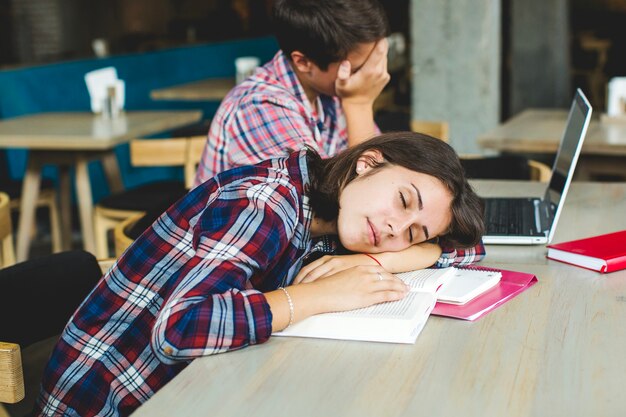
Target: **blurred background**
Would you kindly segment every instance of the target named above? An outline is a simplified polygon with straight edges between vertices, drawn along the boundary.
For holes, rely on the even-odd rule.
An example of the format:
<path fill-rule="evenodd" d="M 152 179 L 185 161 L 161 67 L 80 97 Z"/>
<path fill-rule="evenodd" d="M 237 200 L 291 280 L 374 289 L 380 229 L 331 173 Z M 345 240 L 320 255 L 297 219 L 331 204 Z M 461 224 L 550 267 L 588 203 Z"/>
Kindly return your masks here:
<path fill-rule="evenodd" d="M 382 130 L 410 130 L 411 121 L 445 121 L 450 144 L 461 154 L 491 155 L 495 152 L 479 144 L 478 137 L 530 108 L 567 109 L 577 87 L 583 89 L 598 116 L 606 111 L 607 85 L 613 77 L 626 76 L 626 0 L 383 0 L 392 32 L 389 55 L 390 82 L 376 103 L 375 118 Z M 126 110 L 200 109 L 203 113 L 202 121 L 186 129 L 168 133 L 172 136 L 205 135 L 220 100 L 154 100 L 154 90 L 205 79 L 234 78 L 234 58 L 255 54 L 263 64 L 277 51 L 269 16 L 273 0 L 0 0 L 0 119 L 41 112 L 89 110 L 89 97 L 82 77 L 89 71 L 113 65 L 126 83 Z M 158 177 L 182 176 L 165 170 L 148 174 L 130 166 L 126 144 L 116 149 L 125 186 L 133 186 Z M 11 162 L 3 169 L 18 180 L 24 173 L 27 151 L 8 149 L 5 158 Z M 108 194 L 98 166 L 91 166 L 95 202 Z M 46 167 L 43 177 L 55 180 L 56 172 Z M 537 158 L 551 164 L 551 155 L 541 155 Z"/>
<path fill-rule="evenodd" d="M 394 81 L 397 96 L 394 105 L 410 105 L 411 85 L 413 89 L 414 116 L 421 118 L 445 118 L 451 121 L 451 137 L 460 141 L 459 146 L 476 133 L 529 107 L 562 107 L 568 104 L 574 87 L 583 87 L 597 111 L 605 106 L 606 83 L 612 76 L 625 74 L 626 0 L 388 0 L 382 2 L 388 13 L 392 31 L 404 34 L 411 71 L 404 73 L 395 68 Z M 79 59 L 94 56 L 93 40 L 104 40 L 110 55 L 151 51 L 192 44 L 271 35 L 268 17 L 271 0 L 74 0 L 0 0 L 0 67 L 7 68 Z M 475 150 L 469 143 L 461 146 L 463 151 Z"/>

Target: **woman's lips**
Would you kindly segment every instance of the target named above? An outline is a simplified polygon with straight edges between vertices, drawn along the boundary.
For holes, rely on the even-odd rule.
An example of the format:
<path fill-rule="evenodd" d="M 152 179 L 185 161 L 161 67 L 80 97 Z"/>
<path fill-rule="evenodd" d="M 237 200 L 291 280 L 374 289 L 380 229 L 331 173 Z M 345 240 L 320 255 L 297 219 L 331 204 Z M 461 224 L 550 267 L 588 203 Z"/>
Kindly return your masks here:
<path fill-rule="evenodd" d="M 374 227 L 372 223 L 371 223 L 368 218 L 367 221 L 370 231 L 370 243 L 374 245 L 374 246 L 378 246 L 378 242 L 379 240 L 376 229 Z"/>

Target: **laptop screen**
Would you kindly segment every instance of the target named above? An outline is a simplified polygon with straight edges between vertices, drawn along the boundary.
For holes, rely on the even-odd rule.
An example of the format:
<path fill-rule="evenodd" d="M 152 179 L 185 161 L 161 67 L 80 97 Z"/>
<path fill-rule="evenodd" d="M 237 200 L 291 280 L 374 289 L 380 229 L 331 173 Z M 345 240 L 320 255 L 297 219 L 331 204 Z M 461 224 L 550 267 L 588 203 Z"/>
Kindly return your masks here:
<path fill-rule="evenodd" d="M 576 163 L 581 150 L 585 134 L 589 123 L 591 112 L 591 106 L 580 89 L 578 89 L 572 103 L 569 114 L 565 130 L 554 162 L 551 179 L 545 196 L 546 200 L 555 205 L 556 209 L 553 220 L 553 226 L 558 219 L 561 208 L 560 202 L 564 200 L 575 169 Z M 551 234 L 554 232 L 554 227 L 552 227 Z"/>

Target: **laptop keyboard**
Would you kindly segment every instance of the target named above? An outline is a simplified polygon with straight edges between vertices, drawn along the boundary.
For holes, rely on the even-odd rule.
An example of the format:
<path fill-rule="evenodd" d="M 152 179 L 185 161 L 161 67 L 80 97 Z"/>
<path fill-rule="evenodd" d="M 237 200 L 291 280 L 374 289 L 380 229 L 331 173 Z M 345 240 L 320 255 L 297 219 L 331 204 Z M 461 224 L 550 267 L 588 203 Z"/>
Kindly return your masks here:
<path fill-rule="evenodd" d="M 489 198 L 485 200 L 485 221 L 487 229 L 487 235 L 537 236 L 544 234 L 537 231 L 535 220 L 535 207 L 532 198 Z"/>

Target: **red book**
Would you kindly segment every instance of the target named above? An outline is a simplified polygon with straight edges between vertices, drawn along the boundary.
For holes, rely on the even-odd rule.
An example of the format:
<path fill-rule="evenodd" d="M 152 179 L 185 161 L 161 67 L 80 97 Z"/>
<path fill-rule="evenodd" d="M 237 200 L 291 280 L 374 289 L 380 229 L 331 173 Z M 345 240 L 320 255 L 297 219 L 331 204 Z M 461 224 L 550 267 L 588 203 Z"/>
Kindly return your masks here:
<path fill-rule="evenodd" d="M 604 273 L 613 272 L 626 268 L 626 230 L 597 236 L 550 245 L 548 245 L 548 258 Z"/>

